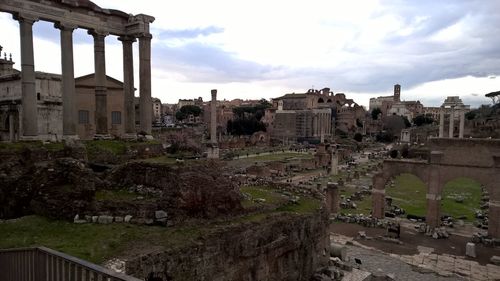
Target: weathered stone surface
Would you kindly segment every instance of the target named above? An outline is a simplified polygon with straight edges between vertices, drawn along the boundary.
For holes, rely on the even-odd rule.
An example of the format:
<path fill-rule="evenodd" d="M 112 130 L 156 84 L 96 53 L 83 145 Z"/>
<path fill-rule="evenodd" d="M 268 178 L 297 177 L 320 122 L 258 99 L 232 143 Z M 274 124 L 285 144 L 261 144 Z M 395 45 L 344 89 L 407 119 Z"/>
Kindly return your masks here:
<path fill-rule="evenodd" d="M 102 215 L 98 217 L 98 221 L 97 222 L 101 224 L 108 224 L 113 222 L 113 218 L 112 216 Z"/>
<path fill-rule="evenodd" d="M 328 217 L 325 212 L 317 214 L 305 215 L 281 214 L 273 214 L 258 223 L 250 222 L 239 225 L 226 226 L 206 236 L 192 244 L 179 248 L 170 249 L 160 253 L 156 252 L 147 255 L 130 257 L 126 263 L 126 273 L 142 279 L 152 272 L 158 273 L 161 277 L 168 275 L 174 280 L 216 280 L 220 281 L 239 280 L 288 280 L 309 281 L 315 270 L 321 265 L 325 266 L 329 257 L 323 254 L 329 243 L 328 228 Z"/>
<path fill-rule="evenodd" d="M 130 222 L 132 218 L 132 216 L 130 215 L 126 215 L 124 218 L 124 222 L 126 223 L 130 223 Z"/>
<path fill-rule="evenodd" d="M 476 256 L 476 251 L 475 244 L 470 242 L 466 244 L 466 256 L 472 257 L 475 258 Z"/>
<path fill-rule="evenodd" d="M 490 260 L 491 263 L 495 265 L 500 265 L 500 256 L 492 256 Z"/>
<path fill-rule="evenodd" d="M 167 165 L 143 163 L 134 162 L 123 165 L 112 171 L 107 180 L 115 186 L 120 186 L 125 188 L 134 185 L 141 185 L 158 190 L 161 195 L 157 196 L 156 207 L 167 212 L 170 218 L 174 219 L 179 217 L 190 216 L 210 218 L 223 214 L 236 213 L 242 210 L 240 200 L 241 197 L 235 182 L 231 181 L 228 177 L 223 174 L 219 163 L 214 161 L 201 162 L 201 163 L 188 165 Z"/>

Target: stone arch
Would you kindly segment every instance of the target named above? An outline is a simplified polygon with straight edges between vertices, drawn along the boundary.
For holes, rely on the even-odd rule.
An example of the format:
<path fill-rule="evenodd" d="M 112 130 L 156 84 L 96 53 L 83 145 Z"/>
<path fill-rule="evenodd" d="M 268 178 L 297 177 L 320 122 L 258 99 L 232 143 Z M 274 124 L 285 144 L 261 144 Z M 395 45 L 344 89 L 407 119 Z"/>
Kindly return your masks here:
<path fill-rule="evenodd" d="M 427 190 L 429 190 L 428 175 L 428 167 L 427 163 L 420 161 L 409 161 L 388 160 L 384 161 L 383 169 L 380 173 L 376 174 L 373 178 L 372 201 L 372 215 L 377 218 L 384 218 L 385 210 L 385 187 L 388 181 L 392 178 L 405 173 L 413 174 L 417 177 L 427 186 Z"/>
<path fill-rule="evenodd" d="M 467 215 L 467 219 L 474 219 L 473 209 L 479 209 L 481 202 L 481 190 L 482 184 L 472 178 L 459 175 L 450 181 L 443 182 L 443 187 L 441 193 L 441 204 L 440 208 L 441 212 L 441 217 L 444 215 L 450 215 L 455 219 L 463 215 Z M 457 186 L 457 183 L 465 184 L 465 187 L 461 186 Z M 449 209 L 446 209 L 447 205 Z"/>
<path fill-rule="evenodd" d="M 323 98 L 319 98 L 318 101 L 318 103 L 324 103 L 324 99 Z"/>
<path fill-rule="evenodd" d="M 441 172 L 438 181 L 440 198 L 446 183 L 458 177 L 464 177 L 472 179 L 476 181 L 486 188 L 489 195 L 489 221 L 488 234 L 494 237 L 500 237 L 500 189 L 498 185 L 497 179 L 500 172 L 500 168 L 488 167 L 476 167 L 456 166 L 454 167 L 445 167 Z M 438 216 L 440 216 L 440 210 L 439 211 Z"/>

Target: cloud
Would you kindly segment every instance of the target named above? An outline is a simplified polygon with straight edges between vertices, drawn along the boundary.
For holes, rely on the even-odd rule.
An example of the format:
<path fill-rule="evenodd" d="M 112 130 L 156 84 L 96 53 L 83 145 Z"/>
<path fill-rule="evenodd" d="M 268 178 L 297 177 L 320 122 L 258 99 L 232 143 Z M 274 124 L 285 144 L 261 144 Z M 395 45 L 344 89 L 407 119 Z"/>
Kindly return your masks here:
<path fill-rule="evenodd" d="M 223 83 L 236 82 L 273 79 L 279 77 L 282 67 L 264 65 L 239 58 L 237 56 L 218 47 L 199 42 L 192 42 L 177 46 L 170 46 L 166 44 L 157 45 L 153 51 L 154 60 L 153 67 L 166 70 L 170 72 L 177 72 L 181 74 L 186 81 L 195 82 L 204 82 Z"/>
<path fill-rule="evenodd" d="M 169 39 L 173 38 L 180 39 L 188 39 L 195 38 L 199 36 L 208 36 L 212 34 L 220 33 L 224 32 L 224 29 L 220 27 L 212 26 L 207 26 L 209 27 L 199 28 L 188 29 L 172 30 L 164 30 L 160 32 L 158 34 L 160 38 L 165 39 Z"/>

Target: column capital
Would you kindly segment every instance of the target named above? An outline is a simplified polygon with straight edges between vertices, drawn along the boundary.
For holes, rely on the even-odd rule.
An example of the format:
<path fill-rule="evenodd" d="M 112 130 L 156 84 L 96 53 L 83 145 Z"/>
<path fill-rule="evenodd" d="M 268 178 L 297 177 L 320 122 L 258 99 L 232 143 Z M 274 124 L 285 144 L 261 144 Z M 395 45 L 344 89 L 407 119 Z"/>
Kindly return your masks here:
<path fill-rule="evenodd" d="M 151 35 L 153 34 L 147 33 L 139 33 L 141 34 L 137 34 L 136 37 L 140 39 L 138 40 L 149 40 L 147 39 L 151 40 L 153 36 Z"/>
<path fill-rule="evenodd" d="M 137 41 L 136 38 L 136 37 L 129 35 L 123 35 L 119 37 L 118 36 L 118 40 L 124 43 L 132 43 Z"/>
<path fill-rule="evenodd" d="M 94 38 L 97 37 L 101 37 L 103 38 L 109 35 L 109 32 L 107 31 L 95 29 L 90 29 L 89 31 L 88 29 L 88 34 L 94 36 Z"/>
<path fill-rule="evenodd" d="M 24 13 L 16 13 L 14 14 L 13 15 L 13 19 L 18 21 L 21 22 L 25 22 L 31 24 L 39 20 L 39 17 L 30 14 Z"/>
<path fill-rule="evenodd" d="M 74 24 L 71 24 L 63 22 L 56 22 L 55 24 L 54 22 L 54 27 L 61 30 L 66 31 L 72 31 L 78 28 L 78 26 Z"/>

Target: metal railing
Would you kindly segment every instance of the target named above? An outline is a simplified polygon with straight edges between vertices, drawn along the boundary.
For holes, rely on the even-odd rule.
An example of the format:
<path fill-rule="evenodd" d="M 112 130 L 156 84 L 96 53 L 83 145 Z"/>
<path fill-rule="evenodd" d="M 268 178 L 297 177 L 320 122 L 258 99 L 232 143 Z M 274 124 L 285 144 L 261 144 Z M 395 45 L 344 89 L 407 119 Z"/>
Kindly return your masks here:
<path fill-rule="evenodd" d="M 0 250 L 0 280 L 3 281 L 140 281 L 142 280 L 126 275 L 117 273 L 102 267 L 57 251 L 42 247 L 28 248 Z"/>

